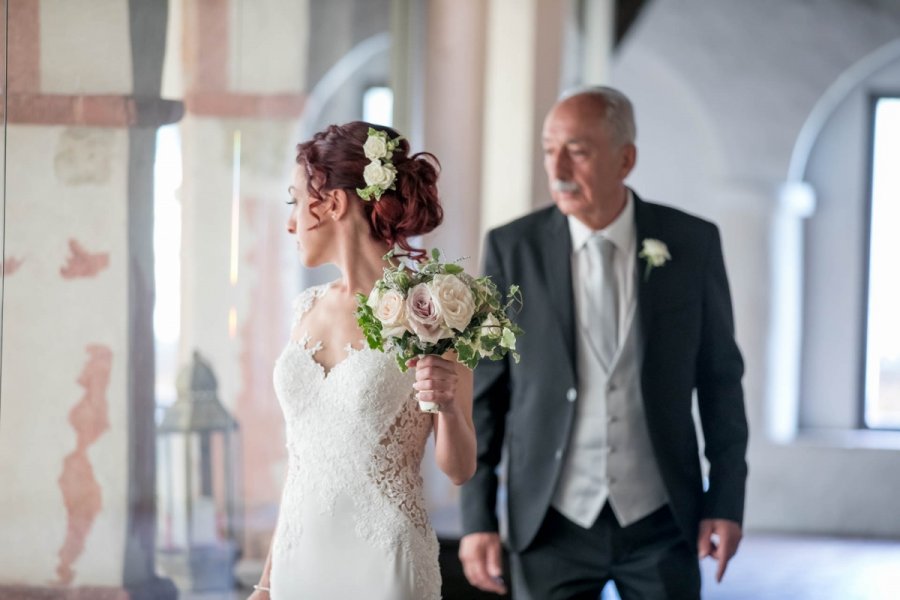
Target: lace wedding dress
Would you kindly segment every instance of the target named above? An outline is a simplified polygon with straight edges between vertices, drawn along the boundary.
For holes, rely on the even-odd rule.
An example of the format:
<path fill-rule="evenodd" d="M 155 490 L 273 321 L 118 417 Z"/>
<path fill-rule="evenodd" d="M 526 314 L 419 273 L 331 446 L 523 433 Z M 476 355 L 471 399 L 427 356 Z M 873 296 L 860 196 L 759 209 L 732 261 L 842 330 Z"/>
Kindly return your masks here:
<path fill-rule="evenodd" d="M 314 357 L 323 345 L 305 337 L 289 343 L 276 362 L 273 381 L 286 421 L 288 473 L 272 550 L 271 597 L 275 600 L 361 598 L 376 600 L 427 600 L 440 598 L 441 579 L 438 564 L 438 542 L 427 518 L 419 469 L 431 424 L 431 416 L 419 410 L 413 396 L 414 372 L 400 373 L 393 355 L 368 349 L 358 350 L 348 346 L 348 356 L 327 372 Z M 308 289 L 297 299 L 296 323 L 328 289 L 328 285 Z"/>

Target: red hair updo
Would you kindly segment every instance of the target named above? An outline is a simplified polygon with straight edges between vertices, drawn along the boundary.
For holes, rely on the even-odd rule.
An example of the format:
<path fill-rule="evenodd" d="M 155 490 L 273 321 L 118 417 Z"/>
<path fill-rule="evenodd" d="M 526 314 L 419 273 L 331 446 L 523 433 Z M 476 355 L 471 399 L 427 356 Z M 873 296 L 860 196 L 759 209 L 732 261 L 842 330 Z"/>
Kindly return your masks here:
<path fill-rule="evenodd" d="M 355 190 L 367 187 L 362 173 L 369 162 L 363 150 L 370 127 L 386 133 L 390 140 L 401 135 L 391 128 L 360 121 L 355 121 L 341 125 L 333 125 L 314 135 L 310 141 L 298 144 L 296 162 L 305 168 L 311 209 L 323 202 L 322 193 L 328 190 L 344 189 L 351 199 L 362 204 L 373 238 L 402 249 L 416 259 L 423 259 L 426 254 L 424 250 L 412 247 L 407 238 L 432 232 L 442 222 L 443 212 L 438 195 L 437 182 L 440 166 L 436 156 L 426 152 L 409 155 L 410 147 L 406 138 L 400 140 L 390 159 L 396 169 L 394 189 L 385 190 L 379 200 L 364 201 Z"/>

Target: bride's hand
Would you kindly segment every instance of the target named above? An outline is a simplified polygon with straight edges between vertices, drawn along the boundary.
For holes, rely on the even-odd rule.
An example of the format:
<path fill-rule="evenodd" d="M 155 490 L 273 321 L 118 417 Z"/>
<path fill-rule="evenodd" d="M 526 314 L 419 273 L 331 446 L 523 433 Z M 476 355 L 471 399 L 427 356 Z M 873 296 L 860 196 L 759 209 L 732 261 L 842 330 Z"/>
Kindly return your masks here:
<path fill-rule="evenodd" d="M 410 361 L 409 366 L 416 368 L 416 380 L 414 387 L 417 391 L 416 397 L 419 401 L 432 402 L 438 405 L 440 412 L 449 412 L 456 408 L 456 395 L 459 376 L 456 369 L 458 363 L 435 355 L 429 355 Z"/>

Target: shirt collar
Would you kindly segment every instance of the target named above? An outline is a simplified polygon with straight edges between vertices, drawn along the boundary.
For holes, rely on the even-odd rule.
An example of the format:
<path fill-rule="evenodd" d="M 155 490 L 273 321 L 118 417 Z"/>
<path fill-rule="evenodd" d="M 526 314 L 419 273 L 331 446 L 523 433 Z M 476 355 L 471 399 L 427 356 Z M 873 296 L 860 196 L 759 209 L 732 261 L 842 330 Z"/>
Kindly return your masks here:
<path fill-rule="evenodd" d="M 571 240 L 573 253 L 580 250 L 594 233 L 598 233 L 609 240 L 621 251 L 630 252 L 636 235 L 636 229 L 634 219 L 634 202 L 632 190 L 626 188 L 627 194 L 625 207 L 618 217 L 606 227 L 598 231 L 593 230 L 574 216 L 567 217 Z"/>

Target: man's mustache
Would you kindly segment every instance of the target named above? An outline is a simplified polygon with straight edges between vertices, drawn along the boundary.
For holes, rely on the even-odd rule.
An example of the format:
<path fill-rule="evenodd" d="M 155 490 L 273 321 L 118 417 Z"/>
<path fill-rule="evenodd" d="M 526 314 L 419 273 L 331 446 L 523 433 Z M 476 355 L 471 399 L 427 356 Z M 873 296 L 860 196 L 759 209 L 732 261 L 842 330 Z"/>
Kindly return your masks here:
<path fill-rule="evenodd" d="M 578 184 L 573 181 L 555 179 L 551 183 L 551 189 L 554 191 L 567 193 L 570 192 L 576 192 L 579 188 Z"/>

